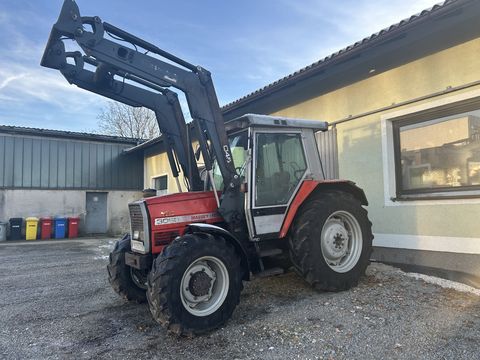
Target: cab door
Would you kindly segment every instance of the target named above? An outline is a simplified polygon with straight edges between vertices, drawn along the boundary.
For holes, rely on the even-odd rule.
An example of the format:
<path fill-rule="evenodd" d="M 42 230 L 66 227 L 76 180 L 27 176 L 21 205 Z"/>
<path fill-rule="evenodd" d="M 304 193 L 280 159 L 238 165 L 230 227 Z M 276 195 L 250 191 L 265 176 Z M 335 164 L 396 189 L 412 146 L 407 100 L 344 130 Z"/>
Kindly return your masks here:
<path fill-rule="evenodd" d="M 284 219 L 288 208 L 303 180 L 308 172 L 308 165 L 303 138 L 301 130 L 280 130 L 258 129 L 253 132 L 253 156 L 251 182 L 253 186 L 250 195 L 250 225 L 250 229 L 254 234 L 253 239 L 266 239 L 278 237 Z"/>

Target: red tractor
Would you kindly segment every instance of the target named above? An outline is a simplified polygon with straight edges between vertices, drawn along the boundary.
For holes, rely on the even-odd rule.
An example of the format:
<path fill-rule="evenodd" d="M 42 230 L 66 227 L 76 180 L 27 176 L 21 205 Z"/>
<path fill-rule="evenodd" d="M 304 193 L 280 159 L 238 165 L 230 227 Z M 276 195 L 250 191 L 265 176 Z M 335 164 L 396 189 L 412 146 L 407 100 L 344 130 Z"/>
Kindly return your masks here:
<path fill-rule="evenodd" d="M 65 0 L 58 21 L 53 27 L 41 64 L 61 71 L 69 82 L 85 89 L 132 106 L 143 106 L 154 111 L 165 142 L 172 173 L 176 180 L 179 193 L 149 198 L 129 204 L 131 232 L 115 244 L 108 267 L 109 280 L 114 290 L 128 300 L 148 303 L 154 319 L 176 334 L 199 334 L 219 327 L 228 320 L 239 302 L 244 280 L 250 280 L 255 275 L 263 276 L 283 273 L 284 267 L 275 266 L 275 258 L 286 256 L 296 271 L 315 289 L 331 291 L 347 290 L 358 283 L 369 262 L 373 238 L 366 210 L 367 200 L 363 191 L 352 182 L 341 180 L 326 180 L 314 134 L 318 131 L 326 131 L 328 126 L 326 122 L 249 114 L 225 123 L 217 99 L 210 73 L 201 67 L 193 65 L 149 43 L 95 17 L 81 17 L 76 2 Z M 167 87 L 172 87 L 185 93 L 192 119 L 187 126 L 176 94 Z M 64 45 L 65 38 L 75 40 L 82 51 L 67 52 Z M 205 168 L 200 170 L 197 161 L 201 155 Z M 184 176 L 184 187 L 179 179 L 179 172 Z"/>

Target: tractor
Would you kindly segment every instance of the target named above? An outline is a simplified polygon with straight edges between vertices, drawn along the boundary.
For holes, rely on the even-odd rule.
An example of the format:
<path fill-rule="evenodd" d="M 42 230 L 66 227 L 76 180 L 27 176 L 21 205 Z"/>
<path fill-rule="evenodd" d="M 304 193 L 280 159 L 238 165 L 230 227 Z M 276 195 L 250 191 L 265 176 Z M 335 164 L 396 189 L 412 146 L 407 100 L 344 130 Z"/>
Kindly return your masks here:
<path fill-rule="evenodd" d="M 108 278 L 114 290 L 128 301 L 147 302 L 155 320 L 176 334 L 202 334 L 224 325 L 238 305 L 244 282 L 258 277 L 280 274 L 291 266 L 315 289 L 322 291 L 341 291 L 356 286 L 369 263 L 373 237 L 366 209 L 368 204 L 364 191 L 349 180 L 326 180 L 315 136 L 315 132 L 328 130 L 327 122 L 250 114 L 225 122 L 217 98 L 210 72 L 169 53 L 146 41 L 96 17 L 81 16 L 75 0 L 65 0 L 57 22 L 53 26 L 41 62 L 42 66 L 59 70 L 68 82 L 86 90 L 135 107 L 146 107 L 155 113 L 165 146 L 170 167 L 178 189 L 177 193 L 147 198 L 129 204 L 130 232 L 117 242 L 109 257 Z M 192 120 L 186 122 L 176 91 L 184 92 Z M 65 40 L 72 40 L 80 49 L 67 52 Z"/>

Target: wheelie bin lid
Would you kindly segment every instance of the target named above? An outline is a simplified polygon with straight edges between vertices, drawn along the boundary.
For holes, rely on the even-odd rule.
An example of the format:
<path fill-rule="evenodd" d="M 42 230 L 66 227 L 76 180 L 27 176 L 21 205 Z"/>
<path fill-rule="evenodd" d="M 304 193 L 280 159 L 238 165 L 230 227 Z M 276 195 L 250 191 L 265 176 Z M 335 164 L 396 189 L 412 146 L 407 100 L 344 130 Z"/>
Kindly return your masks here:
<path fill-rule="evenodd" d="M 10 218 L 9 221 L 12 222 L 23 222 L 23 218 L 15 217 L 17 218 Z"/>
<path fill-rule="evenodd" d="M 50 221 L 53 219 L 50 217 L 42 217 L 41 216 L 40 221 Z"/>
<path fill-rule="evenodd" d="M 72 217 L 68 217 L 68 220 L 79 220 L 79 216 L 70 216 Z"/>
<path fill-rule="evenodd" d="M 53 219 L 56 221 L 66 221 L 66 218 L 61 216 L 57 216 Z"/>
<path fill-rule="evenodd" d="M 40 218 L 35 217 L 29 217 L 25 218 L 25 221 L 37 221 L 38 223 L 39 219 Z"/>
<path fill-rule="evenodd" d="M 6 221 L 0 220 L 0 225 L 8 225 L 8 222 Z"/>

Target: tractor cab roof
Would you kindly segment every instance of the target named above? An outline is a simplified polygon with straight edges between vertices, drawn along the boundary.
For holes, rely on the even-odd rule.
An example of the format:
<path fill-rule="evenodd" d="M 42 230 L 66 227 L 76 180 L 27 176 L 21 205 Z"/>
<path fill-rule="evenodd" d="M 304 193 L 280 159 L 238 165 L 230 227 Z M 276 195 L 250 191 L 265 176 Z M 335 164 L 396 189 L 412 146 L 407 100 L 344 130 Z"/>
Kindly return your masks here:
<path fill-rule="evenodd" d="M 328 123 L 324 121 L 301 119 L 255 114 L 246 114 L 225 123 L 225 125 L 227 132 L 231 132 L 251 127 L 265 127 L 288 128 L 307 128 L 312 129 L 315 131 L 328 131 Z"/>

